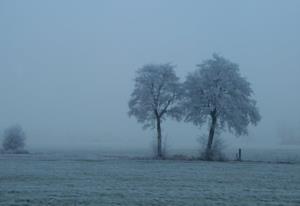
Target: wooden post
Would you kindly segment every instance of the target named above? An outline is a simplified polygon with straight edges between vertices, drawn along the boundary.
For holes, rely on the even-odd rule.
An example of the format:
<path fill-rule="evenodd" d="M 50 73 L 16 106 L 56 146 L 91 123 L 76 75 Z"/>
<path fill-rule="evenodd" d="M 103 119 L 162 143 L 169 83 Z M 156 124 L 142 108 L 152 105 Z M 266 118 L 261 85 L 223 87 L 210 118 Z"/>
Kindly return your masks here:
<path fill-rule="evenodd" d="M 241 161 L 242 160 L 241 155 L 241 148 L 239 148 L 238 153 L 238 161 Z"/>

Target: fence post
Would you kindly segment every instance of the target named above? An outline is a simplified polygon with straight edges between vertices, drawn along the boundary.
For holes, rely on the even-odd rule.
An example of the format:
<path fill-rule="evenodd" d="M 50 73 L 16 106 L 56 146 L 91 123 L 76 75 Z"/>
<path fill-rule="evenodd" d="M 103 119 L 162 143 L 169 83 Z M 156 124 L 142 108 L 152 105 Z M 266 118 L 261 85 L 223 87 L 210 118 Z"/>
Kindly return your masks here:
<path fill-rule="evenodd" d="M 238 161 L 242 161 L 241 155 L 243 154 L 241 154 L 242 152 L 241 148 L 239 148 L 238 153 L 238 160 L 237 158 Z"/>

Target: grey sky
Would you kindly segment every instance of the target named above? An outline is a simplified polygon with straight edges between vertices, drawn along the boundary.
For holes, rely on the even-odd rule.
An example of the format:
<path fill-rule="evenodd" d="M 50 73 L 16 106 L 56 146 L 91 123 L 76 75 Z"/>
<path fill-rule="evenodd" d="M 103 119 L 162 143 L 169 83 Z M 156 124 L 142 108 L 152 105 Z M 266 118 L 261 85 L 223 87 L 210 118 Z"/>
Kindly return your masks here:
<path fill-rule="evenodd" d="M 148 148 L 152 140 L 153 132 L 143 131 L 134 118 L 129 119 L 127 115 L 129 96 L 133 88 L 134 71 L 145 63 L 161 63 L 170 62 L 177 65 L 176 72 L 183 79 L 188 72 L 193 71 L 196 65 L 216 52 L 239 64 L 243 75 L 251 82 L 263 119 L 257 127 L 251 128 L 249 136 L 236 139 L 228 137 L 228 141 L 236 145 L 261 146 L 279 146 L 278 130 L 284 129 L 295 131 L 300 139 L 300 62 L 300 1 L 260 1 L 157 1 L 25 1 L 1 0 L 0 8 L 0 133 L 6 127 L 16 123 L 21 123 L 27 134 L 30 147 L 65 147 Z M 168 137 L 168 144 L 173 148 L 186 147 L 195 147 L 197 136 L 201 133 L 199 129 L 188 123 L 178 123 L 169 121 L 163 128 Z"/>

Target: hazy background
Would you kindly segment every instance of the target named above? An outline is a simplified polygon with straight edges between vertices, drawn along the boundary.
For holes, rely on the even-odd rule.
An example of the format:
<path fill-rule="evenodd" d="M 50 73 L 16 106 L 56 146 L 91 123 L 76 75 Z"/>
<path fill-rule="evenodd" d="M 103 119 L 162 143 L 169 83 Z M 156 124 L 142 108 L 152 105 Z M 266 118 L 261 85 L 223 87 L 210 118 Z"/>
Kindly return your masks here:
<path fill-rule="evenodd" d="M 150 147 L 154 134 L 151 130 L 143 131 L 141 125 L 127 115 L 128 108 L 127 104 L 133 87 L 133 80 L 136 69 L 147 63 L 161 63 L 170 62 L 177 65 L 177 73 L 183 81 L 187 73 L 194 70 L 196 65 L 216 52 L 241 65 L 241 72 L 252 84 L 262 117 L 260 124 L 256 127 L 251 127 L 248 137 L 235 138 L 227 134 L 222 135 L 229 145 L 248 147 L 279 147 L 285 144 L 295 145 L 300 144 L 300 22 L 300 1 L 260 1 L 173 1 L 140 1 L 28 1 L 0 0 L 0 133 L 11 124 L 19 123 L 23 126 L 28 138 L 27 144 L 29 148 L 61 148 L 73 149 L 77 148 L 110 149 L 141 149 Z M 188 123 L 178 123 L 168 120 L 163 131 L 170 148 L 198 148 L 197 137 L 204 132 Z M 290 136 L 282 142 L 281 136 Z"/>

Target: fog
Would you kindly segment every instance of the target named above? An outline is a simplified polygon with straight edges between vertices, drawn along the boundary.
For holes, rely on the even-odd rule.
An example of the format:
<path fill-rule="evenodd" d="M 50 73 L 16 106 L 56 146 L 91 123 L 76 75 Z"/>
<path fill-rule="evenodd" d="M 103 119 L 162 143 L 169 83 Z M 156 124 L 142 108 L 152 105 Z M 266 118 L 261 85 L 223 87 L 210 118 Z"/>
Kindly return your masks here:
<path fill-rule="evenodd" d="M 106 149 L 143 149 L 151 147 L 155 132 L 150 130 L 143 130 L 141 125 L 133 118 L 128 117 L 128 101 L 134 85 L 135 70 L 148 63 L 171 63 L 176 65 L 176 71 L 182 82 L 188 73 L 194 70 L 197 64 L 210 57 L 214 51 L 239 64 L 242 75 L 251 82 L 262 118 L 257 127 L 249 127 L 249 136 L 235 137 L 223 132 L 222 136 L 228 145 L 247 147 L 279 147 L 300 144 L 300 78 L 300 21 L 300 1 L 188 1 L 37 1 L 7 1 L 0 1 L 0 133 L 9 126 L 16 123 L 21 124 L 27 135 L 27 146 L 32 149 L 47 148 L 61 148 L 70 149 L 77 148 Z M 168 119 L 163 125 L 163 134 L 167 139 L 167 145 L 171 148 L 194 148 L 198 146 L 197 137 L 204 132 L 190 123 L 172 121 Z M 281 136 L 294 136 L 287 141 L 282 141 Z"/>

